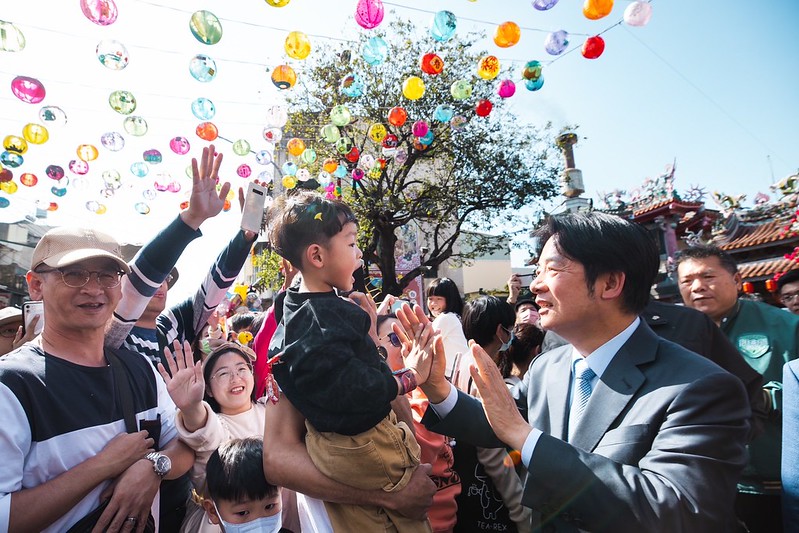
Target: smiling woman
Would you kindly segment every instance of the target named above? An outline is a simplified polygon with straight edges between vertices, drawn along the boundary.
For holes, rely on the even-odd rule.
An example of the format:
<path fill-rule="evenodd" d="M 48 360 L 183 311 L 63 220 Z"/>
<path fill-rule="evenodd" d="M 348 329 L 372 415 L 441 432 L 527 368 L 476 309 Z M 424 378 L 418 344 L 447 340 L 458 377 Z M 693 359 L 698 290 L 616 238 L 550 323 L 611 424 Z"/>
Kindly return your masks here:
<path fill-rule="evenodd" d="M 167 384 L 169 392 L 179 410 L 176 419 L 179 438 L 195 451 L 196 457 L 191 475 L 197 497 L 189 507 L 181 530 L 195 532 L 221 532 L 218 525 L 210 523 L 201 503 L 206 496 L 206 465 L 209 457 L 220 445 L 233 439 L 252 437 L 262 437 L 264 433 L 264 404 L 254 400 L 254 383 L 252 364 L 257 355 L 248 348 L 232 341 L 221 345 L 211 352 L 205 360 L 195 362 L 188 344 L 181 346 L 176 342 L 173 346 L 173 356 L 167 358 L 170 373 L 160 364 L 159 370 Z M 291 529 L 288 523 L 296 518 L 296 508 L 292 503 L 294 494 L 290 491 L 283 490 L 283 514 L 284 526 Z"/>

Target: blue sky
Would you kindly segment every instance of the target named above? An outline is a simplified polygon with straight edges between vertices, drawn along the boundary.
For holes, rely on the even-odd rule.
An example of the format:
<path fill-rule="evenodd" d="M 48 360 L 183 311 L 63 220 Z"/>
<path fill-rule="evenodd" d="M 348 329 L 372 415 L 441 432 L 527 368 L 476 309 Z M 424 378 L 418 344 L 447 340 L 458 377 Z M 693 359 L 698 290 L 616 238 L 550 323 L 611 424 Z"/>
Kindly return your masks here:
<path fill-rule="evenodd" d="M 218 106 L 217 124 L 225 138 L 247 138 L 257 150 L 264 146 L 260 136 L 265 108 L 280 98 L 264 70 L 283 61 L 282 42 L 288 30 L 304 30 L 316 44 L 325 37 L 348 39 L 361 30 L 352 19 L 356 1 L 293 0 L 284 8 L 272 8 L 261 0 L 158 1 L 118 0 L 120 19 L 108 28 L 94 25 L 81 14 L 78 1 L 31 0 L 4 4 L 0 18 L 18 24 L 28 39 L 25 51 L 0 54 L 0 134 L 18 134 L 26 123 L 35 121 L 41 105 L 59 105 L 70 117 L 65 128 L 51 130 L 51 142 L 30 148 L 21 171 L 35 172 L 44 182 L 43 167 L 54 162 L 66 166 L 79 143 L 99 144 L 100 134 L 120 129 L 122 118 L 107 107 L 108 94 L 114 89 L 130 89 L 139 99 L 138 113 L 148 119 L 151 132 L 141 138 L 130 138 L 123 152 L 112 153 L 101 148 L 100 158 L 91 164 L 90 178 L 98 180 L 103 170 L 118 169 L 123 176 L 123 187 L 115 198 L 101 199 L 94 190 L 70 190 L 62 200 L 51 196 L 49 183 L 4 196 L 24 212 L 37 202 L 59 201 L 62 207 L 49 218 L 50 223 L 101 225 L 127 241 L 145 240 L 174 216 L 184 192 L 159 197 L 146 217 L 133 213 L 132 205 L 148 185 L 126 172 L 145 148 L 160 148 L 165 161 L 152 171 L 167 174 L 180 181 L 189 159 L 169 153 L 167 140 L 179 134 L 192 140 L 192 156 L 205 144 L 192 133 L 197 122 L 187 107 L 196 96 L 209 96 Z M 575 51 L 544 67 L 544 89 L 533 93 L 520 86 L 510 102 L 515 113 L 532 123 L 579 124 L 576 158 L 590 196 L 616 189 L 635 190 L 645 178 L 658 176 L 676 157 L 676 188 L 681 192 L 694 185 L 731 194 L 748 194 L 748 204 L 758 191 L 767 192 L 773 176 L 778 180 L 798 170 L 799 72 L 794 54 L 799 4 L 789 0 L 761 4 L 712 0 L 654 0 L 652 21 L 642 29 L 619 25 L 604 33 L 607 48 L 600 59 L 589 61 Z M 402 0 L 386 3 L 386 17 L 405 17 L 427 26 L 432 11 L 447 9 L 459 16 L 459 30 L 482 29 L 490 38 L 497 24 L 510 19 L 525 28 L 517 46 L 500 50 L 488 39 L 484 46 L 513 68 L 518 80 L 520 66 L 529 59 L 552 60 L 542 49 L 546 31 L 565 29 L 573 46 L 619 21 L 628 2 L 617 1 L 612 14 L 596 22 L 584 19 L 580 1 L 562 0 L 548 12 L 535 11 L 528 1 Z M 234 212 L 210 223 L 193 251 L 194 263 L 209 263 L 238 224 Z M 225 34 L 213 48 L 199 44 L 188 31 L 188 20 L 193 10 L 208 9 L 221 18 Z M 132 61 L 124 71 L 111 71 L 98 64 L 93 49 L 101 39 L 117 39 L 127 46 Z M 35 76 L 45 84 L 49 95 L 40 105 L 23 104 L 10 93 L 10 81 L 17 75 Z M 216 58 L 220 74 L 212 83 L 202 85 L 187 74 L 189 57 L 204 52 Z M 232 171 L 244 161 L 260 172 L 254 162 L 229 153 L 229 145 L 222 143 L 228 175 L 236 186 L 244 183 Z M 189 292 L 203 271 L 185 264 L 177 291 Z M 99 216 L 85 210 L 85 202 L 95 199 L 108 205 L 108 214 Z M 19 216 L 19 211 L 5 209 L 0 221 Z"/>

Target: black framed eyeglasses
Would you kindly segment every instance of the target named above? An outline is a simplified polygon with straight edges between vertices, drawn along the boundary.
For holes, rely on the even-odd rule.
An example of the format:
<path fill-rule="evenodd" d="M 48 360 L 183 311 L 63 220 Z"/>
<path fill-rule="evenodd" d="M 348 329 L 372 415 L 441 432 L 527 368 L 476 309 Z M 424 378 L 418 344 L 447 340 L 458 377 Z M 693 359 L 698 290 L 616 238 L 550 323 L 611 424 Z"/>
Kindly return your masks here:
<path fill-rule="evenodd" d="M 125 273 L 119 270 L 108 270 L 90 271 L 86 269 L 75 269 L 66 268 L 62 269 L 56 269 L 39 271 L 36 273 L 47 273 L 58 272 L 61 276 L 62 280 L 66 286 L 73 288 L 80 288 L 86 285 L 94 274 L 99 285 L 103 288 L 113 288 L 118 286 L 121 282 L 122 277 Z"/>
<path fill-rule="evenodd" d="M 402 344 L 399 338 L 394 332 L 389 332 L 385 337 L 381 337 L 380 340 L 387 338 L 392 345 L 396 347 L 401 347 Z"/>

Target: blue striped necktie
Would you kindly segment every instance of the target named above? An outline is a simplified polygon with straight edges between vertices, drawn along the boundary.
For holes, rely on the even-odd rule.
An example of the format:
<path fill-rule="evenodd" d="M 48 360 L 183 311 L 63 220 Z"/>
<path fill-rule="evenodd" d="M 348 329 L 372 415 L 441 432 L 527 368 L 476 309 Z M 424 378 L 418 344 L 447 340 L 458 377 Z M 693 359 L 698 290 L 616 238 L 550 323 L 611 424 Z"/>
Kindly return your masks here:
<path fill-rule="evenodd" d="M 584 358 L 580 358 L 574 365 L 573 397 L 569 416 L 568 433 L 569 442 L 574 437 L 574 431 L 583 413 L 592 393 L 592 388 L 591 381 L 597 376 L 594 372 L 587 364 Z"/>

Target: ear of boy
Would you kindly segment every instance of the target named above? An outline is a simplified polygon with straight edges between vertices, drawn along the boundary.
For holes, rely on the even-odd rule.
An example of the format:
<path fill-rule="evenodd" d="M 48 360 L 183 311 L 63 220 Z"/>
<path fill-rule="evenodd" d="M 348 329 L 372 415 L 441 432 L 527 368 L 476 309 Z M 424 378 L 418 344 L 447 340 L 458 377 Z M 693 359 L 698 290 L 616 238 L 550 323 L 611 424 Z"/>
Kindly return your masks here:
<path fill-rule="evenodd" d="M 205 498 L 202 503 L 202 505 L 210 522 L 213 524 L 220 525 L 220 519 L 218 515 L 215 507 L 213 503 L 209 498 Z"/>

